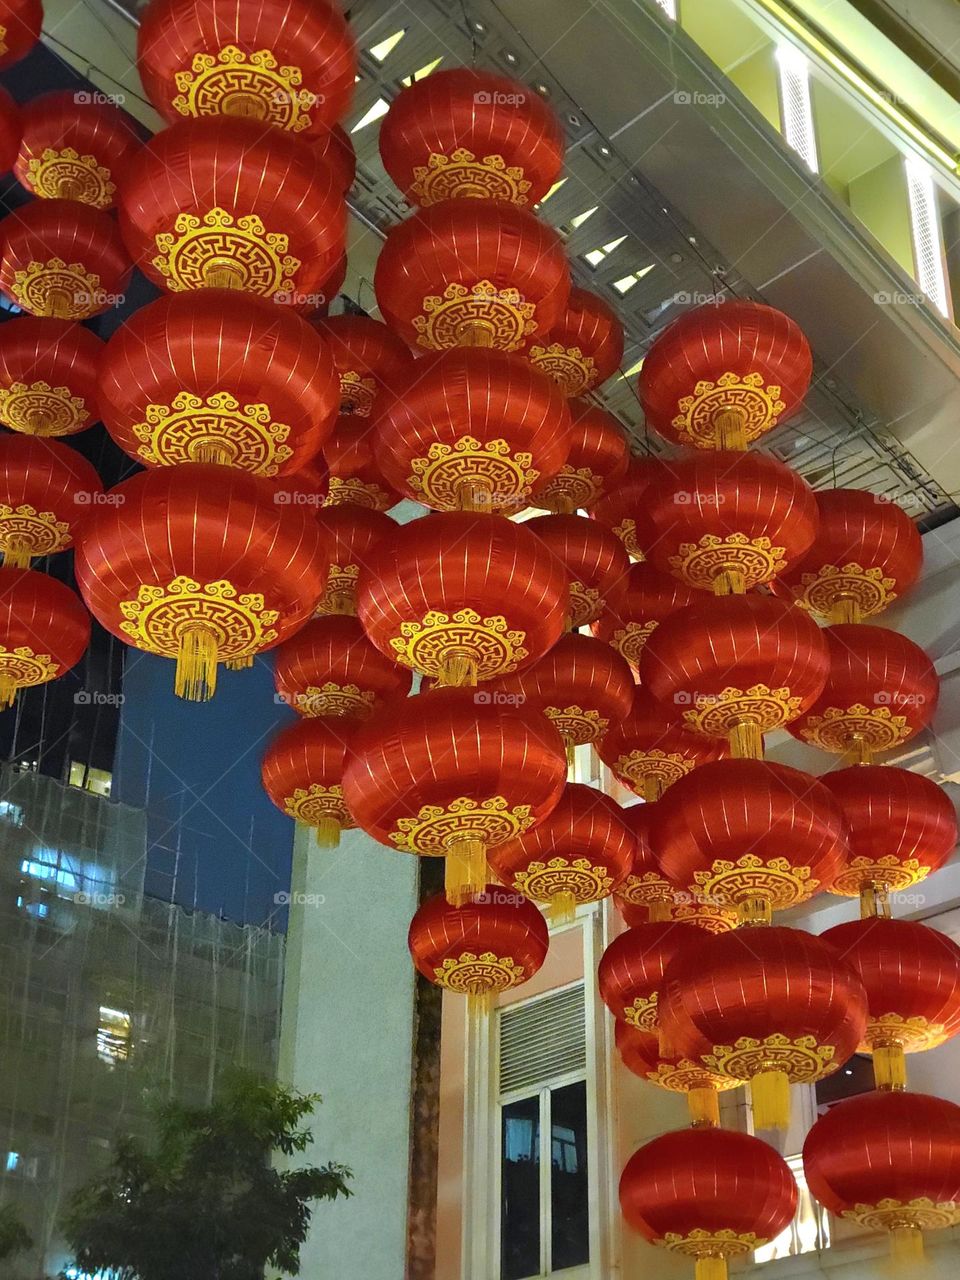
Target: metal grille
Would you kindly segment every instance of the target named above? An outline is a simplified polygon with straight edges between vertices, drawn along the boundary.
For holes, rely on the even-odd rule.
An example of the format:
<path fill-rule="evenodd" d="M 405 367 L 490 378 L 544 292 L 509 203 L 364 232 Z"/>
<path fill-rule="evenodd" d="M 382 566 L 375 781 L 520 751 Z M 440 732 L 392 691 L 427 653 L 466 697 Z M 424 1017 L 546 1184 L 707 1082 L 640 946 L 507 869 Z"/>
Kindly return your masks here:
<path fill-rule="evenodd" d="M 585 1011 L 584 987 L 582 983 L 557 992 L 509 1007 L 499 1012 L 499 1087 L 501 1096 L 523 1091 L 535 1090 L 556 1077 L 584 1070 L 586 1061 Z"/>

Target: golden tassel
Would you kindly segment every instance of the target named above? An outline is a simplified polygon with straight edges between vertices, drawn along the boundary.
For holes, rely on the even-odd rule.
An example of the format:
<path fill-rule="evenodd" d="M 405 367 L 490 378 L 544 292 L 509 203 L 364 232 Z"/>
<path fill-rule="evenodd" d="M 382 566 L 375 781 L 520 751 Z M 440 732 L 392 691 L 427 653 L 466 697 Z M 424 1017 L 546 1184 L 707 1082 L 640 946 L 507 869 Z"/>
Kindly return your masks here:
<path fill-rule="evenodd" d="M 447 687 L 475 687 L 477 683 L 477 666 L 476 659 L 468 654 L 455 651 L 442 655 L 437 676 L 437 685 Z"/>
<path fill-rule="evenodd" d="M 661 797 L 663 790 L 663 785 L 662 781 L 659 777 L 652 775 L 645 775 L 643 779 L 643 792 L 645 803 L 654 803 Z"/>
<path fill-rule="evenodd" d="M 476 987 L 469 991 L 467 999 L 468 1015 L 486 1017 L 491 1014 L 494 1006 L 494 990 Z"/>
<path fill-rule="evenodd" d="M 854 765 L 870 765 L 873 761 L 873 751 L 871 746 L 860 734 L 852 736 L 847 746 L 845 754 L 845 760 Z"/>
<path fill-rule="evenodd" d="M 861 918 L 865 919 L 877 917 L 890 918 L 891 912 L 890 908 L 888 886 L 869 881 L 863 883 L 860 888 L 860 904 Z"/>
<path fill-rule="evenodd" d="M 729 732 L 729 740 L 732 758 L 762 760 L 764 755 L 763 735 L 758 724 L 751 721 L 742 721 L 735 724 Z"/>
<path fill-rule="evenodd" d="M 330 593 L 328 598 L 329 612 L 334 615 L 345 616 L 356 614 L 355 601 L 348 591 L 337 591 Z"/>
<path fill-rule="evenodd" d="M 741 569 L 734 567 L 725 567 L 713 581 L 714 594 L 719 596 L 734 595 L 746 595 L 746 579 Z"/>
<path fill-rule="evenodd" d="M 13 706 L 17 695 L 18 687 L 13 677 L 8 673 L 0 672 L 0 707 L 4 708 Z"/>
<path fill-rule="evenodd" d="M 787 1130 L 790 1122 L 790 1086 L 788 1076 L 781 1070 L 768 1070 L 753 1077 L 750 1083 L 750 1092 L 753 1110 L 754 1126 L 759 1129 L 772 1129 Z"/>
<path fill-rule="evenodd" d="M 179 650 L 176 662 L 175 692 L 179 697 L 192 701 L 206 701 L 213 697 L 216 688 L 218 653 L 216 636 L 203 626 L 192 626 L 184 629 L 179 638 Z"/>
<path fill-rule="evenodd" d="M 829 621 L 830 625 L 848 623 L 860 623 L 862 619 L 861 609 L 858 601 L 852 597 L 844 596 L 834 601 L 829 614 Z"/>
<path fill-rule="evenodd" d="M 877 1089 L 887 1091 L 904 1091 L 907 1086 L 907 1079 L 905 1053 L 902 1045 L 896 1043 L 888 1045 L 877 1045 L 872 1048 L 874 1078 Z"/>
<path fill-rule="evenodd" d="M 570 923 L 574 920 L 577 904 L 573 894 L 569 891 L 564 890 L 557 893 L 551 897 L 548 909 L 548 917 L 551 925 L 558 926 Z"/>
<path fill-rule="evenodd" d="M 453 842 L 447 851 L 445 869 L 445 889 L 447 901 L 455 907 L 463 906 L 485 890 L 487 881 L 487 867 L 485 847 L 481 839 L 465 838 Z"/>
<path fill-rule="evenodd" d="M 461 481 L 457 487 L 457 497 L 460 510 L 465 512 L 488 513 L 492 512 L 493 502 L 492 488 L 478 479 Z"/>
<path fill-rule="evenodd" d="M 715 1089 L 707 1087 L 691 1089 L 687 1094 L 687 1099 L 689 1111 L 694 1127 L 719 1127 L 720 1122 L 719 1103 L 719 1096 Z"/>
<path fill-rule="evenodd" d="M 340 824 L 336 818 L 329 816 L 322 816 L 315 822 L 316 840 L 319 849 L 334 849 L 339 847 L 341 830 Z"/>
<path fill-rule="evenodd" d="M 737 906 L 740 923 L 742 927 L 765 927 L 772 925 L 772 905 L 769 899 L 757 897 L 749 897 L 740 901 Z"/>
<path fill-rule="evenodd" d="M 461 347 L 471 347 L 492 348 L 494 344 L 494 334 L 492 328 L 476 320 L 463 326 L 459 331 L 457 345 Z"/>
<path fill-rule="evenodd" d="M 742 452 L 747 451 L 747 445 L 745 425 L 745 417 L 741 410 L 734 408 L 728 408 L 716 413 L 714 420 L 717 443 L 721 449 Z"/>
<path fill-rule="evenodd" d="M 199 463 L 207 463 L 219 465 L 229 465 L 229 455 L 225 444 L 221 441 L 207 439 L 199 443 L 193 452 L 193 460 Z"/>
<path fill-rule="evenodd" d="M 925 1256 L 923 1236 L 921 1229 L 915 1226 L 905 1225 L 894 1227 L 890 1234 L 890 1251 L 892 1263 L 896 1269 L 915 1267 L 925 1262 Z"/>
<path fill-rule="evenodd" d="M 667 922 L 671 920 L 672 916 L 672 904 L 667 901 L 656 901 L 648 904 L 648 918 L 650 922 Z"/>
<path fill-rule="evenodd" d="M 65 289 L 49 289 L 46 295 L 46 314 L 53 318 L 70 319 L 73 311 L 74 299 Z"/>
<path fill-rule="evenodd" d="M 213 258 L 203 265 L 202 274 L 204 283 L 207 287 L 239 290 L 243 288 L 244 278 L 244 272 L 239 263 L 229 258 Z"/>
<path fill-rule="evenodd" d="M 725 1258 L 711 1257 L 697 1259 L 695 1270 L 695 1280 L 728 1280 L 728 1272 L 727 1263 Z"/>
<path fill-rule="evenodd" d="M 254 655 L 251 654 L 227 660 L 225 666 L 232 671 L 238 671 L 250 669 L 254 666 Z"/>
<path fill-rule="evenodd" d="M 574 769 L 576 762 L 576 744 L 572 742 L 566 741 L 566 758 L 568 771 Z"/>
<path fill-rule="evenodd" d="M 3 566 L 24 569 L 30 567 L 32 556 L 30 548 L 17 540 L 11 539 L 3 551 Z"/>

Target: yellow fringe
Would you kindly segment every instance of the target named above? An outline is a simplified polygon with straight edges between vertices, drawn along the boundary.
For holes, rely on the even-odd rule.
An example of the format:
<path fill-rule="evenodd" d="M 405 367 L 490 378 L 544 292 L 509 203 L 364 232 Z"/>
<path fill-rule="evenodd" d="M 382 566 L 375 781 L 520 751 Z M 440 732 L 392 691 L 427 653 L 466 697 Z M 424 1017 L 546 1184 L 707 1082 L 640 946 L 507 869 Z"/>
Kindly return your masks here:
<path fill-rule="evenodd" d="M 576 744 L 567 741 L 566 746 L 566 756 L 568 771 L 574 768 L 576 761 Z"/>
<path fill-rule="evenodd" d="M 220 465 L 229 465 L 229 454 L 224 444 L 214 440 L 205 440 L 197 445 L 193 453 L 194 460 L 201 463 L 208 463 Z"/>
<path fill-rule="evenodd" d="M 646 803 L 654 803 L 661 797 L 663 790 L 663 785 L 661 779 L 655 776 L 646 775 L 643 780 L 643 795 Z"/>
<path fill-rule="evenodd" d="M 24 569 L 29 568 L 32 557 L 29 548 L 12 541 L 3 551 L 3 566 Z"/>
<path fill-rule="evenodd" d="M 6 673 L 0 673 L 0 707 L 4 708 L 13 706 L 17 695 L 18 687 L 13 677 Z"/>
<path fill-rule="evenodd" d="M 772 922 L 772 903 L 767 899 L 756 897 L 749 897 L 736 904 L 741 925 L 745 927 L 753 927 L 770 926 Z"/>
<path fill-rule="evenodd" d="M 339 847 L 341 827 L 337 819 L 329 816 L 325 816 L 318 819 L 315 825 L 317 846 L 323 849 L 334 849 Z"/>
<path fill-rule="evenodd" d="M 831 624 L 860 623 L 862 619 L 859 603 L 851 597 L 842 597 L 833 603 L 828 619 Z"/>
<path fill-rule="evenodd" d="M 742 452 L 746 452 L 747 444 L 745 428 L 745 417 L 740 409 L 728 408 L 717 413 L 714 419 L 714 424 L 716 428 L 716 440 L 719 447 L 723 449 Z"/>
<path fill-rule="evenodd" d="M 475 658 L 467 654 L 455 652 L 443 655 L 437 675 L 437 684 L 446 687 L 475 687 L 477 683 L 477 666 Z"/>
<path fill-rule="evenodd" d="M 204 265 L 202 273 L 206 287 L 228 289 L 242 289 L 244 272 L 241 266 L 227 258 L 212 258 Z"/>
<path fill-rule="evenodd" d="M 476 990 L 469 993 L 467 999 L 468 1011 L 469 1015 L 489 1016 L 492 1012 L 494 1005 L 494 990 Z"/>
<path fill-rule="evenodd" d="M 860 910 L 862 920 L 877 917 L 890 918 L 891 913 L 889 899 L 889 891 L 887 886 L 868 881 L 860 886 Z"/>
<path fill-rule="evenodd" d="M 215 694 L 217 675 L 217 639 L 211 632 L 199 625 L 185 629 L 180 635 L 175 677 L 175 692 L 179 697 L 192 701 L 207 701 Z"/>
<path fill-rule="evenodd" d="M 872 1052 L 873 1058 L 874 1079 L 877 1089 L 887 1091 L 905 1091 L 907 1084 L 906 1061 L 903 1046 L 900 1044 L 875 1046 Z"/>
<path fill-rule="evenodd" d="M 780 1070 L 771 1070 L 756 1075 L 750 1082 L 750 1091 L 753 1109 L 754 1124 L 756 1128 L 786 1130 L 790 1122 L 790 1088 L 788 1076 Z"/>
<path fill-rule="evenodd" d="M 457 345 L 461 347 L 473 347 L 492 348 L 494 344 L 494 334 L 492 328 L 485 324 L 478 322 L 465 324 L 459 331 Z"/>
<path fill-rule="evenodd" d="M 235 671 L 247 670 L 252 668 L 254 664 L 254 655 L 250 655 L 245 656 L 228 660 L 225 665 L 228 670 Z"/>
<path fill-rule="evenodd" d="M 746 594 L 746 580 L 742 571 L 736 568 L 729 567 L 721 571 L 713 581 L 714 594 L 721 596 Z"/>
<path fill-rule="evenodd" d="M 764 748 L 763 737 L 759 725 L 753 722 L 740 722 L 731 728 L 729 735 L 731 754 L 734 758 L 762 760 L 764 755 Z"/>
<path fill-rule="evenodd" d="M 709 1257 L 696 1260 L 695 1280 L 728 1280 L 728 1270 L 726 1260 L 722 1258 Z"/>
<path fill-rule="evenodd" d="M 470 901 L 485 889 L 487 881 L 487 867 L 485 847 L 480 839 L 464 839 L 454 843 L 447 852 L 445 867 L 445 891 L 447 900 L 451 905 L 459 907 Z"/>
<path fill-rule="evenodd" d="M 890 1247 L 891 1259 L 895 1268 L 899 1269 L 914 1267 L 925 1262 L 925 1255 L 923 1235 L 919 1228 L 910 1226 L 901 1226 L 893 1229 L 890 1233 Z"/>
<path fill-rule="evenodd" d="M 492 511 L 493 505 L 493 496 L 491 487 L 478 479 L 465 479 L 457 485 L 457 497 L 460 509 L 465 512 L 488 513 Z"/>
<path fill-rule="evenodd" d="M 672 917 L 672 904 L 665 901 L 648 903 L 648 918 L 650 922 L 668 922 Z"/>
<path fill-rule="evenodd" d="M 719 1127 L 720 1121 L 718 1092 L 714 1089 L 706 1087 L 689 1090 L 687 1096 L 688 1106 L 691 1118 L 695 1126 L 702 1127 Z"/>
<path fill-rule="evenodd" d="M 551 924 L 557 926 L 568 924 L 574 920 L 576 911 L 576 901 L 572 893 L 568 891 L 561 891 L 551 898 L 548 909 L 548 917 Z"/>

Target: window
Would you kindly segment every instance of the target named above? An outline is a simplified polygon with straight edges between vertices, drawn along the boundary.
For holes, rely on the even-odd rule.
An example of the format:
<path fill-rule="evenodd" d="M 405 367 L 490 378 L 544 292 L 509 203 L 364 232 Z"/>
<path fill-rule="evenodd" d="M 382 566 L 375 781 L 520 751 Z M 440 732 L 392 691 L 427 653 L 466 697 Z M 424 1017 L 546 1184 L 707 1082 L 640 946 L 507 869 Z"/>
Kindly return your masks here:
<path fill-rule="evenodd" d="M 110 797 L 112 786 L 112 774 L 108 771 L 95 768 L 80 762 L 75 761 L 70 763 L 68 779 L 71 786 L 87 790 L 106 797 Z"/>
<path fill-rule="evenodd" d="M 101 1061 L 112 1068 L 119 1062 L 124 1062 L 130 1057 L 131 1025 L 131 1017 L 129 1013 L 100 1005 L 97 1038 L 97 1054 Z"/>

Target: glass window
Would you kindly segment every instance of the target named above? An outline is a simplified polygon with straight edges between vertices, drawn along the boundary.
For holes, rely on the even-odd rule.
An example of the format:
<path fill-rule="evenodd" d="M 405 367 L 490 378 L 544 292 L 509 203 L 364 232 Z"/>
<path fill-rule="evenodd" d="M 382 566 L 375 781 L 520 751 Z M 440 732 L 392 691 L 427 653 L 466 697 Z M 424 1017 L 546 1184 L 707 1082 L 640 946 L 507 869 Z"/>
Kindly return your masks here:
<path fill-rule="evenodd" d="M 502 1110 L 501 1225 L 502 1254 L 501 1269 L 502 1280 L 520 1280 L 540 1273 L 540 1095 L 505 1105 Z"/>
<path fill-rule="evenodd" d="M 587 1263 L 589 1259 L 589 1211 L 587 1173 L 586 1084 L 582 1081 L 550 1091 L 552 1156 L 551 1163 L 551 1268 L 554 1272 Z"/>

